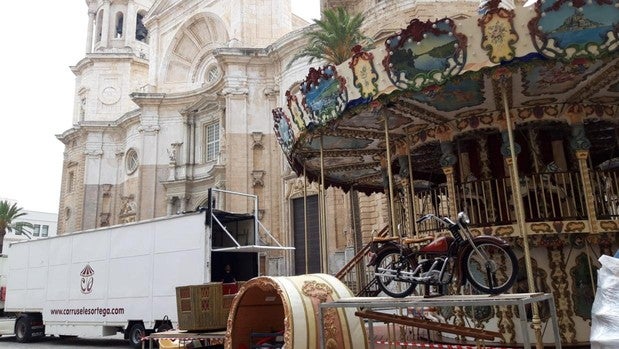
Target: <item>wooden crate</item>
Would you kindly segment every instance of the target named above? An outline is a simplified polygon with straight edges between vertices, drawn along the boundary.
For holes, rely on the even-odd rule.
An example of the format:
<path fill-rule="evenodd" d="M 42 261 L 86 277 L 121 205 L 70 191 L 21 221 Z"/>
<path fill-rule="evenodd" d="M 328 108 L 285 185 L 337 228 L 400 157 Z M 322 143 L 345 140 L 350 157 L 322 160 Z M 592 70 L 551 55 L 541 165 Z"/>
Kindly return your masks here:
<path fill-rule="evenodd" d="M 197 285 L 181 286 L 176 288 L 177 302 L 178 327 L 180 330 L 195 331 L 222 329 L 226 329 L 226 324 L 228 312 L 224 312 L 222 289 L 222 283 L 206 283 L 208 284 Z"/>

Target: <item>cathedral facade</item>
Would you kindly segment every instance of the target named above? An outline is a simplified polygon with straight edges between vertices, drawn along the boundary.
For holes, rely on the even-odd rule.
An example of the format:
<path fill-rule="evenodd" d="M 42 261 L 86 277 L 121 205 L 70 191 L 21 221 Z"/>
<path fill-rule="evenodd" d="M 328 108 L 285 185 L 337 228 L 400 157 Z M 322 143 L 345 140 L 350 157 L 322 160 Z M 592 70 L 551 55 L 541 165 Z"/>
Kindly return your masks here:
<path fill-rule="evenodd" d="M 71 68 L 76 77 L 73 126 L 57 137 L 65 146 L 58 231 L 62 234 L 166 216 L 193 210 L 206 203 L 209 187 L 256 195 L 259 199 L 258 217 L 283 245 L 298 247 L 295 253 L 277 253 L 263 257 L 271 275 L 319 271 L 304 252 L 313 257 L 318 227 L 318 185 L 299 178 L 291 170 L 274 136 L 271 110 L 285 101 L 285 91 L 297 89 L 310 67 L 303 59 L 287 65 L 305 43 L 303 37 L 310 24 L 291 12 L 291 0 L 181 0 L 87 0 L 88 27 L 85 57 Z M 329 188 L 325 196 L 327 242 L 331 272 L 337 271 L 345 259 L 346 252 L 366 241 L 373 231 L 382 229 L 388 220 L 383 196 L 368 197 Z M 377 40 L 406 25 L 410 18 L 424 16 L 431 18 L 448 15 L 443 5 L 439 14 L 435 3 L 366 0 L 362 1 L 322 1 L 322 9 L 343 6 L 353 13 L 363 13 L 367 19 L 364 31 Z M 218 208 L 233 211 L 251 212 L 252 207 L 217 197 Z M 462 1 L 446 6 L 452 14 L 471 13 L 477 2 Z M 311 239 L 310 248 L 304 242 Z"/>

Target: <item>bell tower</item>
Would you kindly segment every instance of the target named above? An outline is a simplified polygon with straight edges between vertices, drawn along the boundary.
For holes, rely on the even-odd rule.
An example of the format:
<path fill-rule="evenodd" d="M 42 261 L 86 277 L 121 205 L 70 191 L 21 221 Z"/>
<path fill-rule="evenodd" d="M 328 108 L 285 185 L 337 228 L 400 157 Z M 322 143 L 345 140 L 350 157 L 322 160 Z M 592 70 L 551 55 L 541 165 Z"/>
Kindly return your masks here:
<path fill-rule="evenodd" d="M 129 98 L 130 93 L 138 91 L 148 83 L 149 33 L 143 23 L 146 15 L 155 0 L 86 0 L 89 18 L 87 28 L 86 57 L 71 68 L 76 76 L 75 104 L 73 120 L 74 125 L 89 121 L 113 122 L 120 116 L 138 107 Z"/>
<path fill-rule="evenodd" d="M 56 137 L 65 144 L 58 230 L 60 234 L 119 223 L 113 216 L 130 196 L 121 184 L 125 179 L 116 176 L 127 160 L 127 150 L 122 141 L 122 135 L 126 133 L 127 119 L 131 119 L 130 126 L 135 122 L 130 118 L 139 107 L 131 100 L 131 93 L 140 92 L 148 82 L 149 64 L 149 32 L 144 25 L 145 17 L 156 0 L 86 0 L 88 18 L 85 55 L 71 70 L 75 75 L 74 105 L 71 129 Z"/>
<path fill-rule="evenodd" d="M 87 33 L 86 53 L 107 52 L 131 52 L 139 55 L 148 51 L 148 31 L 143 23 L 144 18 L 153 1 L 135 0 L 116 1 L 112 0 L 87 0 L 89 17 Z"/>

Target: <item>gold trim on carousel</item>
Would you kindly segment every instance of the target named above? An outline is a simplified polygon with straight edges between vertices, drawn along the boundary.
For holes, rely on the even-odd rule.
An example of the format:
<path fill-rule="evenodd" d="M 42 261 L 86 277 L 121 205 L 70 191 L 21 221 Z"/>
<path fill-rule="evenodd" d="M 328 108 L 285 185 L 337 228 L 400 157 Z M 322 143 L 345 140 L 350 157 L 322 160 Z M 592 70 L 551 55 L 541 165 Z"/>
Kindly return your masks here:
<path fill-rule="evenodd" d="M 533 232 L 537 234 L 546 233 L 550 233 L 554 232 L 554 229 L 547 223 L 532 223 L 531 225 L 530 223 L 530 228 Z"/>
<path fill-rule="evenodd" d="M 504 237 L 507 236 L 512 236 L 515 232 L 514 227 L 512 226 L 503 226 L 496 228 L 495 233 L 496 236 Z"/>
<path fill-rule="evenodd" d="M 618 231 L 619 229 L 619 224 L 616 223 L 618 222 L 612 221 L 600 221 L 599 224 L 601 229 L 605 231 Z"/>
<path fill-rule="evenodd" d="M 586 227 L 585 223 L 583 222 L 575 222 L 573 221 L 566 224 L 565 231 L 566 233 L 579 232 L 584 232 Z"/>

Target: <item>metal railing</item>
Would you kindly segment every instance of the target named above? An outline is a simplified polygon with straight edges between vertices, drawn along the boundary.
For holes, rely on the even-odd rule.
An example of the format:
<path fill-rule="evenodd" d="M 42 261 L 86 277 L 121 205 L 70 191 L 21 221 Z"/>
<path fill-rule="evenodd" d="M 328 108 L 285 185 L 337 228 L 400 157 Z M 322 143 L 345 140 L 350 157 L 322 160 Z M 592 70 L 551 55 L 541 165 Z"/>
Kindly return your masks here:
<path fill-rule="evenodd" d="M 592 171 L 590 172 L 597 216 L 598 219 L 619 219 L 619 170 L 611 171 Z"/>
<path fill-rule="evenodd" d="M 514 197 L 510 177 L 485 180 L 479 180 L 456 184 L 456 194 L 449 193 L 446 186 L 440 186 L 415 192 L 414 209 L 417 216 L 428 213 L 433 213 L 440 216 L 455 217 L 456 212 L 450 212 L 451 200 L 456 200 L 456 210 L 467 212 L 471 220 L 471 226 L 476 227 L 492 226 L 516 223 Z M 574 220 L 583 220 L 588 218 L 585 194 L 580 172 L 557 172 L 533 174 L 522 177 L 519 182 L 524 214 L 526 222 Z M 597 219 L 619 219 L 619 170 L 612 171 L 591 171 L 590 174 Z M 373 292 L 373 271 L 365 266 L 365 258 L 370 248 L 371 241 L 363 247 L 344 267 L 336 276 L 358 294 L 369 295 Z M 439 231 L 445 228 L 432 221 L 428 221 L 416 225 L 416 235 L 422 235 Z M 385 236 L 390 233 L 387 225 L 377 236 Z"/>
<path fill-rule="evenodd" d="M 367 261 L 366 258 L 373 242 L 369 241 L 355 255 L 335 276 L 337 278 L 350 288 L 352 292 L 358 296 L 372 296 L 374 288 L 372 287 L 374 280 L 374 270 L 366 266 Z M 376 236 L 379 237 L 383 237 L 389 235 L 389 226 L 385 226 Z"/>
<path fill-rule="evenodd" d="M 516 223 L 513 192 L 510 177 L 485 180 L 478 180 L 456 184 L 456 193 L 448 193 L 446 186 L 440 186 L 415 193 L 415 211 L 417 216 L 427 213 L 433 213 L 440 216 L 455 217 L 456 212 L 450 212 L 450 201 L 455 200 L 457 211 L 465 211 L 471 219 L 471 226 L 477 227 L 510 224 Z M 527 175 L 519 179 L 521 196 L 526 222 L 570 220 L 580 220 L 588 218 L 582 180 L 579 172 L 553 172 Z M 592 176 L 593 188 L 600 188 L 594 193 L 598 207 L 598 217 L 616 218 L 619 213 L 619 184 L 617 172 L 594 172 Z M 421 233 L 435 231 L 441 229 L 434 221 L 417 226 L 416 232 Z"/>

